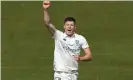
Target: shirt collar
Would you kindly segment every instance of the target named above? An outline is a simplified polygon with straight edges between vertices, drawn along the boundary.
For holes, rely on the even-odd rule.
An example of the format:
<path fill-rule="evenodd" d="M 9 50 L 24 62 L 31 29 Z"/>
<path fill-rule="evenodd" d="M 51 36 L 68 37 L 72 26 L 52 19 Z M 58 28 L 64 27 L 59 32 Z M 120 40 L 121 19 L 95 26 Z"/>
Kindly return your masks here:
<path fill-rule="evenodd" d="M 69 36 L 64 32 L 64 37 L 68 37 L 72 38 L 75 37 L 75 32 L 71 37 Z"/>

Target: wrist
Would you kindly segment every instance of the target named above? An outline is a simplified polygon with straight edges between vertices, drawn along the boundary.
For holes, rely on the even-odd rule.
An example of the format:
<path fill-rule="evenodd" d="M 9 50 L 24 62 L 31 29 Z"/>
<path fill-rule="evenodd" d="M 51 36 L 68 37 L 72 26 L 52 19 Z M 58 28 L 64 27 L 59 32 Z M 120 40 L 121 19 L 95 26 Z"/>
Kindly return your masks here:
<path fill-rule="evenodd" d="M 45 9 L 44 10 L 44 11 L 48 11 L 48 8 L 47 8 Z"/>
<path fill-rule="evenodd" d="M 79 61 L 84 61 L 84 57 L 82 55 L 80 58 L 79 56 Z"/>
<path fill-rule="evenodd" d="M 81 61 L 81 57 L 79 57 L 79 61 Z"/>

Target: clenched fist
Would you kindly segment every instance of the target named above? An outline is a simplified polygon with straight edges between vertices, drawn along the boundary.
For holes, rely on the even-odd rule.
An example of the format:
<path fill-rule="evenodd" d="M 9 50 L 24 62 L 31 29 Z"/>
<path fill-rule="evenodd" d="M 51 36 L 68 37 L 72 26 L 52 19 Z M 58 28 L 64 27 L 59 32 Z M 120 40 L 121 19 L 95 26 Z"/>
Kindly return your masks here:
<path fill-rule="evenodd" d="M 51 5 L 49 0 L 44 0 L 43 3 L 43 7 L 45 10 L 49 8 L 50 6 Z"/>

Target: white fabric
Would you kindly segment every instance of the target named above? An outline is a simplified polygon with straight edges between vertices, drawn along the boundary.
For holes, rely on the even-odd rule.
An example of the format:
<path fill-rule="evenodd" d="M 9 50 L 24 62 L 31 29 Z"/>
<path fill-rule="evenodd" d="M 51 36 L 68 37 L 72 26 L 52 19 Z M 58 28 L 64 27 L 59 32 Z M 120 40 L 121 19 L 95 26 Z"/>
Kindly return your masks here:
<path fill-rule="evenodd" d="M 78 72 L 67 73 L 65 72 L 55 72 L 54 75 L 54 80 L 77 80 L 78 78 Z"/>
<path fill-rule="evenodd" d="M 54 56 L 54 70 L 57 71 L 63 71 L 68 72 L 74 70 L 78 70 L 78 62 L 74 59 L 73 55 L 80 55 L 80 52 L 82 48 L 86 48 L 89 47 L 89 46 L 85 38 L 81 35 L 76 34 L 76 33 L 71 37 L 68 36 L 64 33 L 58 30 L 57 29 L 53 37 L 55 41 L 55 45 Z"/>

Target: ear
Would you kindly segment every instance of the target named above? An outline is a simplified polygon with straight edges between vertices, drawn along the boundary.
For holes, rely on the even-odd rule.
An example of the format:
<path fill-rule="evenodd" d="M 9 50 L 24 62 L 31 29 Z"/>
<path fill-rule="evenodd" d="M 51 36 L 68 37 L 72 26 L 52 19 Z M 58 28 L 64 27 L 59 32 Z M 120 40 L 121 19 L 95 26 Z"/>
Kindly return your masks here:
<path fill-rule="evenodd" d="M 75 24 L 75 28 L 76 30 L 76 26 Z"/>
<path fill-rule="evenodd" d="M 74 31 L 76 31 L 76 26 L 75 24 Z"/>
<path fill-rule="evenodd" d="M 64 30 L 65 28 L 65 23 L 64 25 Z"/>

